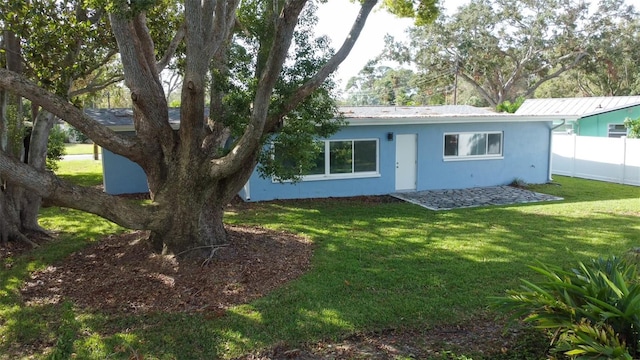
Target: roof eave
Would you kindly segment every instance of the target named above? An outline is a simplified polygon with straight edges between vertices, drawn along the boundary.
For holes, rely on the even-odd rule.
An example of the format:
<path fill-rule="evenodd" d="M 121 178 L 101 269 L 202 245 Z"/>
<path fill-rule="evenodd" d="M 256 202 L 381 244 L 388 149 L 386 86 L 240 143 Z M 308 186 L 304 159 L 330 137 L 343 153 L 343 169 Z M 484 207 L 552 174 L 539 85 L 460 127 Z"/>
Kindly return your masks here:
<path fill-rule="evenodd" d="M 579 119 L 575 116 L 520 116 L 509 114 L 507 115 L 475 116 L 458 116 L 436 117 L 404 117 L 388 118 L 348 118 L 344 119 L 350 124 L 348 126 L 395 125 L 441 124 L 476 123 L 496 123 L 519 122 L 536 122 L 571 121 Z"/>

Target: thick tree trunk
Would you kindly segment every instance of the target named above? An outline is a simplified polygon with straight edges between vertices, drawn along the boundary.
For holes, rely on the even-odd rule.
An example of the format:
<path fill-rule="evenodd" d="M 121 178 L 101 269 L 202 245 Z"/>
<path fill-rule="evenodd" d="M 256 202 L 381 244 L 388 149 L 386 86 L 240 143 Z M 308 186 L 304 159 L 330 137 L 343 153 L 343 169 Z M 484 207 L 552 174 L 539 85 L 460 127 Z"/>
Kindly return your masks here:
<path fill-rule="evenodd" d="M 186 188 L 180 188 L 173 192 L 171 211 L 164 214 L 164 228 L 151 231 L 150 238 L 155 250 L 165 255 L 170 254 L 180 256 L 201 258 L 205 257 L 221 245 L 225 244 L 227 240 L 223 222 L 223 207 L 225 199 L 216 199 L 210 198 L 208 202 L 203 201 L 201 192 Z"/>
<path fill-rule="evenodd" d="M 40 207 L 40 197 L 15 183 L 8 183 L 0 177 L 0 241 L 6 242 L 12 239 L 23 241 L 35 246 L 24 234 L 31 230 L 40 230 L 37 221 L 38 212 Z M 17 95 L 13 98 L 3 89 L 0 93 L 0 151 L 16 159 L 20 159 L 23 154 L 26 158 L 28 154 L 24 153 L 22 137 L 23 105 L 22 97 Z M 21 49 L 19 39 L 11 31 L 5 31 L 4 36 L 6 41 L 5 46 L 7 51 L 6 62 L 7 69 L 20 73 L 22 69 Z M 15 106 L 17 115 L 15 119 L 8 119 L 7 109 L 11 100 Z M 46 160 L 47 139 L 44 141 L 44 156 Z M 38 158 L 36 154 L 38 149 L 34 149 L 34 157 Z M 48 130 L 46 134 L 48 139 Z"/>
<path fill-rule="evenodd" d="M 3 183 L 0 178 L 1 189 L 0 202 L 0 238 L 4 243 L 10 239 L 26 241 L 33 245 L 34 243 L 27 240 L 27 234 L 31 232 L 46 233 L 38 224 L 38 217 L 42 199 L 39 195 L 31 191 L 27 191 L 15 183 Z M 35 120 L 28 152 L 24 154 L 30 165 L 39 170 L 44 170 L 46 166 L 48 135 L 54 121 L 54 117 L 49 114 L 43 114 Z M 9 134 L 9 121 L 4 114 L 0 130 L 8 141 L 3 141 L 3 145 L 1 150 L 9 154 L 13 153 L 12 149 L 18 145 L 22 146 L 22 142 L 18 141 L 15 132 Z M 13 155 L 17 158 L 22 151 L 17 151 Z M 17 101 L 17 107 L 22 106 L 21 101 Z M 2 109 L 6 108 L 6 102 Z M 21 120 L 16 118 L 16 122 Z"/>
<path fill-rule="evenodd" d="M 55 119 L 53 115 L 47 112 L 39 112 L 35 119 L 31 136 L 28 158 L 28 163 L 36 169 L 45 171 L 48 146 L 48 139 L 50 131 L 53 126 Z M 45 233 L 44 229 L 39 226 L 38 217 L 42 202 L 42 198 L 38 195 L 32 192 L 25 192 L 21 204 L 21 225 L 23 229 L 30 231 Z"/>
<path fill-rule="evenodd" d="M 12 186 L 9 184 L 5 189 L 1 191 L 0 198 L 0 215 L 4 218 L 0 221 L 1 227 L 0 231 L 3 243 L 10 240 L 17 241 L 23 241 L 35 247 L 37 245 L 29 239 L 26 235 L 29 229 L 25 229 L 22 225 L 21 218 L 22 202 L 27 192 L 23 189 L 17 186 Z"/>
<path fill-rule="evenodd" d="M 204 172 L 200 160 L 192 159 L 187 166 L 183 163 L 172 171 L 168 172 L 170 179 L 159 189 L 151 192 L 155 194 L 154 200 L 160 208 L 169 210 L 158 213 L 159 219 L 155 222 L 163 225 L 151 230 L 150 238 L 155 250 L 162 253 L 197 258 L 206 258 L 215 252 L 217 248 L 227 243 L 226 231 L 223 224 L 224 208 L 237 194 L 252 174 L 257 158 L 257 151 L 243 167 L 241 171 L 228 178 L 213 180 Z M 158 183 L 162 181 L 156 180 L 149 183 Z"/>

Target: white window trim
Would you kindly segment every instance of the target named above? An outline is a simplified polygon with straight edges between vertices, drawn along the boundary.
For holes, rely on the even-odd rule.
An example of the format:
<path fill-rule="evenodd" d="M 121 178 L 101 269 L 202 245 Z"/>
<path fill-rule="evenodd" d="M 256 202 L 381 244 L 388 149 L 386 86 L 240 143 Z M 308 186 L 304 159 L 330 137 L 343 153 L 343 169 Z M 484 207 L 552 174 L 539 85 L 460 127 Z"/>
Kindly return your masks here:
<path fill-rule="evenodd" d="M 347 139 L 334 139 L 318 140 L 324 142 L 325 168 L 325 174 L 304 175 L 300 177 L 301 181 L 314 181 L 335 180 L 346 179 L 369 178 L 380 177 L 380 142 L 379 138 L 349 138 Z M 351 141 L 353 150 L 353 143 L 357 141 L 376 141 L 376 171 L 358 172 L 353 172 L 353 161 L 352 164 L 352 173 L 344 173 L 330 174 L 330 142 L 342 142 L 346 141 Z M 280 182 L 275 176 L 272 180 L 273 183 Z M 293 182 L 291 181 L 283 181 L 286 182 Z"/>
<path fill-rule="evenodd" d="M 447 162 L 452 161 L 464 161 L 487 160 L 500 160 L 504 159 L 504 132 L 500 131 L 475 131 L 471 132 L 450 132 L 444 133 L 442 138 L 443 140 L 442 152 L 443 154 L 443 161 Z M 487 135 L 494 134 L 500 134 L 501 143 L 500 144 L 500 154 L 469 155 L 464 156 L 454 155 L 444 156 L 445 146 L 445 140 L 447 135 L 460 135 L 462 134 L 483 134 Z"/>

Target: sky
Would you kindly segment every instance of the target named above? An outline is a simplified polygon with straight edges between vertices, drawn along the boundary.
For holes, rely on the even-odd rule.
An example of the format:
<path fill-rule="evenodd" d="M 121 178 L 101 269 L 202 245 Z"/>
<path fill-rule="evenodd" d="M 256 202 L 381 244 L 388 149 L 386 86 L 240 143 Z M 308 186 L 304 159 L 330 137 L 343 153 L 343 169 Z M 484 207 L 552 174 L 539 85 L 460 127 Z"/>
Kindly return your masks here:
<path fill-rule="evenodd" d="M 407 39 L 405 31 L 413 22 L 409 19 L 400 19 L 376 7 L 370 15 L 359 38 L 347 59 L 342 63 L 336 73 L 340 88 L 344 88 L 349 78 L 356 76 L 369 59 L 374 59 L 384 48 L 384 35 L 389 34 L 398 39 Z M 318 11 L 319 23 L 317 29 L 317 35 L 325 34 L 331 38 L 333 47 L 337 48 L 341 45 L 349 31 L 357 15 L 360 5 L 352 3 L 347 0 L 328 0 L 326 4 L 320 4 Z M 468 2 L 468 0 L 439 0 L 447 13 L 452 13 L 460 6 Z"/>

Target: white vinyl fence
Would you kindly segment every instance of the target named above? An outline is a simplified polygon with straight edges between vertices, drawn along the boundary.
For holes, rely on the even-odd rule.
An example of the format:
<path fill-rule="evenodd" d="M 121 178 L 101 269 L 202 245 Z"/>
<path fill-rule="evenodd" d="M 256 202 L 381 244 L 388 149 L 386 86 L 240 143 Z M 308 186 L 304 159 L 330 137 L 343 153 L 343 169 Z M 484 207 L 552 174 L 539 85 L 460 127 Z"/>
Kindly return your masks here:
<path fill-rule="evenodd" d="M 626 184 L 640 186 L 640 139 L 612 138 L 581 136 L 562 134 L 554 134 L 552 146 L 552 173 L 554 174 Z"/>

